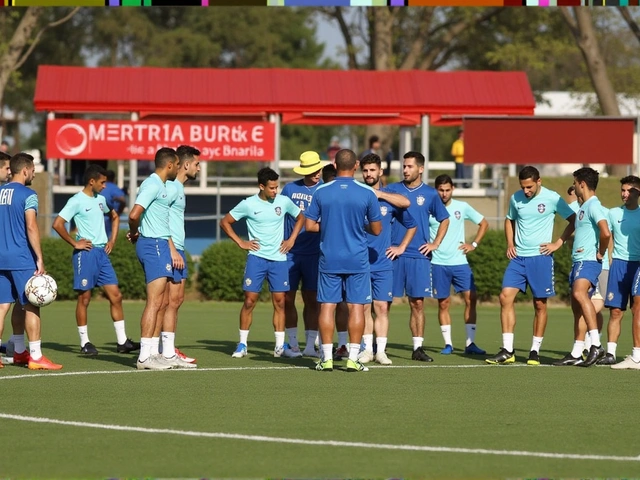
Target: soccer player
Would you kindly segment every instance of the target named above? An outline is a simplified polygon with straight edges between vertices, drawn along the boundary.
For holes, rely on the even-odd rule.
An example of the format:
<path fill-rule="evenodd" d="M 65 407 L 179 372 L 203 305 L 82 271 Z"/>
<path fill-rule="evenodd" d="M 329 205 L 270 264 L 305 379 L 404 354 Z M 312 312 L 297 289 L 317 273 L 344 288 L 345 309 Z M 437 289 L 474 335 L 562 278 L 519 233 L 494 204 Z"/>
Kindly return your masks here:
<path fill-rule="evenodd" d="M 319 327 L 322 344 L 322 358 L 316 365 L 317 371 L 333 371 L 333 338 L 335 310 L 338 303 L 346 301 L 348 309 L 349 355 L 347 362 L 347 371 L 369 371 L 358 359 L 358 355 L 364 327 L 364 306 L 371 302 L 371 289 L 370 268 L 365 227 L 372 235 L 379 235 L 382 229 L 380 209 L 376 195 L 370 187 L 355 181 L 354 176 L 358 164 L 356 154 L 347 148 L 337 152 L 335 159 L 337 174 L 336 180 L 317 188 L 306 214 L 305 229 L 310 232 L 320 232 L 320 248 L 318 290 L 318 301 L 320 305 Z"/>
<path fill-rule="evenodd" d="M 38 199 L 36 193 L 29 188 L 35 176 L 34 158 L 27 153 L 19 153 L 10 158 L 11 181 L 0 188 L 0 318 L 3 322 L 11 303 L 18 301 L 24 310 L 24 315 L 14 314 L 17 323 L 13 324 L 15 349 L 14 364 L 27 366 L 33 370 L 60 370 L 62 366 L 51 361 L 41 353 L 41 330 L 40 309 L 29 303 L 25 294 L 25 285 L 31 276 L 44 274 L 45 270 L 37 221 Z M 25 329 L 29 339 L 29 352 L 26 351 L 23 333 Z"/>
<path fill-rule="evenodd" d="M 318 234 L 306 232 L 304 226 L 287 256 L 289 275 L 290 290 L 285 293 L 285 331 L 287 335 L 289 348 L 285 348 L 282 356 L 294 358 L 302 356 L 319 357 L 315 349 L 315 342 L 318 335 L 318 318 L 319 310 L 317 300 L 317 287 L 320 238 Z M 300 156 L 300 166 L 293 168 L 294 174 L 303 175 L 302 179 L 289 183 L 283 188 L 282 195 L 289 198 L 304 212 L 308 207 L 315 191 L 322 184 L 321 179 L 322 168 L 328 163 L 321 160 L 317 152 L 305 151 Z M 300 352 L 297 336 L 298 314 L 295 303 L 296 295 L 301 281 L 301 293 L 304 305 L 303 310 L 303 317 L 306 342 L 304 351 Z M 297 220 L 288 214 L 285 221 L 285 239 L 289 238 Z"/>
<path fill-rule="evenodd" d="M 449 215 L 435 189 L 423 183 L 421 179 L 424 168 L 425 158 L 420 152 L 409 151 L 403 157 L 403 181 L 386 186 L 389 192 L 398 193 L 408 197 L 411 203 L 408 211 L 417 223 L 417 231 L 404 253 L 393 262 L 393 297 L 401 297 L 406 293 L 409 298 L 411 312 L 410 319 L 410 327 L 413 343 L 412 360 L 432 363 L 433 359 L 423 350 L 425 320 L 424 307 L 424 297 L 432 297 L 431 272 L 431 253 L 439 248 L 449 226 Z M 406 230 L 398 221 L 392 225 L 392 246 L 397 247 L 402 243 Z M 434 238 L 430 239 L 429 220 L 432 215 L 440 224 Z"/>
<path fill-rule="evenodd" d="M 368 153 L 360 160 L 360 166 L 365 184 L 374 189 L 379 202 L 380 213 L 382 218 L 382 232 L 378 235 L 367 234 L 370 267 L 371 273 L 371 287 L 374 313 L 376 317 L 374 322 L 370 305 L 364 308 L 365 324 L 363 337 L 364 349 L 357 358 L 364 364 L 373 361 L 383 365 L 388 365 L 392 364 L 385 351 L 388 336 L 389 322 L 388 314 L 390 303 L 393 299 L 393 270 L 392 261 L 404 252 L 414 236 L 417 229 L 417 224 L 406 209 L 410 206 L 410 201 L 404 195 L 388 193 L 381 186 L 381 181 L 383 174 L 380 157 L 374 153 Z M 391 247 L 391 227 L 392 221 L 399 221 L 407 230 L 405 236 L 401 244 L 396 247 Z M 373 338 L 374 328 L 376 335 L 376 353 L 373 352 Z"/>
<path fill-rule="evenodd" d="M 328 183 L 332 181 L 336 178 L 336 170 L 335 165 L 331 164 L 327 164 L 322 170 L 322 175 L 323 183 Z"/>
<path fill-rule="evenodd" d="M 609 221 L 613 238 L 613 244 L 612 261 L 610 266 L 607 289 L 604 293 L 605 297 L 605 305 L 609 310 L 610 314 L 607 330 L 608 334 L 607 355 L 597 363 L 615 365 L 617 344 L 620 334 L 621 322 L 628 303 L 632 300 L 631 296 L 634 283 L 634 277 L 640 266 L 640 210 L 639 206 L 640 180 L 637 176 L 626 176 L 620 180 L 623 205 L 609 210 Z"/>
<path fill-rule="evenodd" d="M 4 184 L 4 183 L 8 182 L 11 176 L 10 163 L 11 156 L 6 153 L 0 151 L 0 184 Z"/>
<path fill-rule="evenodd" d="M 451 327 L 451 318 L 449 313 L 451 290 L 452 284 L 456 293 L 461 293 L 465 302 L 464 318 L 467 336 L 466 341 L 465 354 L 483 355 L 487 353 L 478 347 L 475 342 L 477 316 L 476 309 L 477 298 L 474 277 L 467 260 L 467 254 L 475 250 L 484 236 L 489 226 L 487 220 L 478 212 L 466 202 L 453 199 L 452 195 L 455 189 L 451 177 L 447 175 L 441 175 L 436 177 L 434 185 L 449 214 L 449 227 L 440 247 L 432 253 L 432 267 L 433 296 L 438 300 L 438 317 L 445 345 L 440 354 L 453 354 Z M 479 227 L 474 239 L 471 243 L 466 243 L 465 228 L 465 220 L 473 221 Z M 440 224 L 431 216 L 430 221 L 430 230 L 432 238 L 436 236 Z"/>
<path fill-rule="evenodd" d="M 176 200 L 167 189 L 166 182 L 176 179 L 178 168 L 178 157 L 174 148 L 162 147 L 155 153 L 155 171 L 141 185 L 133 207 L 129 215 L 129 240 L 136 245 L 136 253 L 145 273 L 146 289 L 146 302 L 141 319 L 141 345 L 136 367 L 141 370 L 169 370 L 181 362 L 176 354 L 170 360 L 158 354 L 153 338 L 159 311 L 163 307 L 167 283 L 173 276 L 173 269 L 184 269 L 184 261 L 173 244 L 169 222 L 171 203 Z"/>
<path fill-rule="evenodd" d="M 512 195 L 505 221 L 505 234 L 507 245 L 506 254 L 510 261 L 503 277 L 502 290 L 500 295 L 502 335 L 503 346 L 497 354 L 484 360 L 491 364 L 505 364 L 515 362 L 514 343 L 514 332 L 516 321 L 514 303 L 518 292 L 525 292 L 528 285 L 531 288 L 535 313 L 533 328 L 533 339 L 527 364 L 532 365 L 540 365 L 539 352 L 542 343 L 547 321 L 547 299 L 555 295 L 553 252 L 560 248 L 573 231 L 575 214 L 560 195 L 543 187 L 539 172 L 535 167 L 526 166 L 519 173 L 520 190 Z M 556 212 L 568 221 L 567 227 L 558 240 L 550 244 Z"/>
<path fill-rule="evenodd" d="M 231 240 L 248 253 L 243 282 L 244 302 L 240 312 L 239 330 L 240 340 L 231 357 L 241 358 L 247 355 L 248 336 L 252 321 L 252 313 L 258 300 L 264 279 L 268 281 L 274 308 L 273 321 L 275 336 L 274 357 L 281 357 L 284 351 L 285 321 L 285 293 L 290 290 L 288 266 L 286 255 L 290 252 L 303 226 L 304 218 L 299 207 L 294 204 L 291 199 L 283 195 L 277 195 L 279 174 L 266 166 L 257 173 L 259 193 L 243 200 L 230 211 L 222 220 L 220 226 Z M 232 224 L 246 217 L 249 236 L 249 240 L 242 240 L 233 229 Z M 284 224 L 287 213 L 297 220 L 288 239 L 284 241 Z"/>
<path fill-rule="evenodd" d="M 575 222 L 575 234 L 572 255 L 573 265 L 570 277 L 570 281 L 572 289 L 572 309 L 574 317 L 575 340 L 573 350 L 562 359 L 553 363 L 557 366 L 577 365 L 587 367 L 592 365 L 604 356 L 605 352 L 601 345 L 594 306 L 590 298 L 590 294 L 597 284 L 602 268 L 603 257 L 607 254 L 607 250 L 611 234 L 608 226 L 608 222 L 596 193 L 599 176 L 597 171 L 588 167 L 583 167 L 573 172 L 575 192 L 580 203 L 580 207 Z M 585 330 L 580 321 L 582 316 L 591 341 L 591 345 L 587 357 L 583 361 L 582 354 L 584 346 Z"/>
<path fill-rule="evenodd" d="M 118 286 L 118 280 L 109 258 L 116 241 L 119 224 L 119 217 L 115 210 L 108 207 L 106 200 L 100 193 L 104 188 L 106 181 L 106 171 L 99 165 L 89 165 L 84 174 L 84 188 L 68 200 L 53 223 L 53 229 L 68 243 L 73 247 L 72 264 L 74 272 L 73 288 L 78 294 L 76 310 L 76 319 L 80 340 L 81 354 L 88 356 L 96 356 L 99 352 L 89 339 L 87 322 L 88 318 L 87 312 L 93 288 L 102 287 L 110 303 L 110 310 L 117 339 L 117 353 L 129 353 L 141 347 L 126 336 L 124 316 L 122 304 L 122 295 Z M 110 213 L 114 228 L 110 238 L 105 234 L 104 213 Z M 77 228 L 75 239 L 70 236 L 65 227 L 65 223 L 75 221 Z"/>
<path fill-rule="evenodd" d="M 124 191 L 121 189 L 114 183 L 115 179 L 115 172 L 112 170 L 106 170 L 107 182 L 104 189 L 101 193 L 105 198 L 107 206 L 112 210 L 114 210 L 119 217 L 124 210 L 126 203 Z M 107 238 L 111 238 L 112 224 L 112 214 L 106 214 L 104 217 Z"/>
<path fill-rule="evenodd" d="M 159 312 L 153 338 L 153 345 L 159 345 L 161 336 L 163 358 L 168 360 L 177 355 L 178 359 L 174 363 L 176 368 L 197 368 L 196 359 L 185 355 L 175 347 L 175 340 L 178 312 L 184 300 L 185 286 L 188 274 L 185 250 L 185 232 L 184 215 L 186 207 L 184 184 L 189 180 L 195 180 L 200 169 L 199 156 L 201 152 L 192 146 L 181 145 L 176 150 L 179 161 L 176 179 L 165 182 L 168 193 L 175 200 L 170 204 L 169 224 L 173 243 L 183 261 L 183 268 L 173 268 L 173 276 L 165 287 L 164 302 Z"/>

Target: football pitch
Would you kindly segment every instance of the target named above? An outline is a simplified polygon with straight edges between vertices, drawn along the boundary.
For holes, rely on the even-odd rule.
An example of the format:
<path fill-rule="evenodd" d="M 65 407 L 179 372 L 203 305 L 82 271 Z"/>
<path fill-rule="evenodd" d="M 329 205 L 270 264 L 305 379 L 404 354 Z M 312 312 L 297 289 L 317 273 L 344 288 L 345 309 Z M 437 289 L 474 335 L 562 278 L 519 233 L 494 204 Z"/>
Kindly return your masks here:
<path fill-rule="evenodd" d="M 547 364 L 565 354 L 572 345 L 572 320 L 568 307 L 551 308 L 541 355 L 542 367 L 525 366 L 531 339 L 532 307 L 519 305 L 516 338 L 517 365 L 489 366 L 480 358 L 463 356 L 464 332 L 461 307 L 453 308 L 454 355 L 441 356 L 442 341 L 434 307 L 428 306 L 425 346 L 435 363 L 421 364 L 410 360 L 411 352 L 407 305 L 393 306 L 388 351 L 392 367 L 370 366 L 370 372 L 348 374 L 337 361 L 334 372 L 313 372 L 313 359 L 274 359 L 270 304 L 257 305 L 250 337 L 248 358 L 231 359 L 237 340 L 239 304 L 187 302 L 181 310 L 176 343 L 185 353 L 198 359 L 198 369 L 157 372 L 134 370 L 136 355 L 115 354 L 115 337 L 106 302 L 93 302 L 89 312 L 89 334 L 100 353 L 96 358 L 80 357 L 73 302 L 57 302 L 43 310 L 43 353 L 65 367 L 61 372 L 35 372 L 9 365 L 0 371 L 0 431 L 3 437 L 0 477 L 7 478 L 205 478 L 394 478 L 637 477 L 640 472 L 640 443 L 638 439 L 640 371 L 614 371 L 607 367 L 551 367 Z M 499 308 L 479 306 L 477 345 L 493 354 L 501 347 Z M 128 335 L 138 340 L 142 303 L 125 303 Z M 626 313 L 618 354 L 619 361 L 631 351 L 630 314 Z M 4 338 L 9 339 L 11 327 L 7 319 Z"/>

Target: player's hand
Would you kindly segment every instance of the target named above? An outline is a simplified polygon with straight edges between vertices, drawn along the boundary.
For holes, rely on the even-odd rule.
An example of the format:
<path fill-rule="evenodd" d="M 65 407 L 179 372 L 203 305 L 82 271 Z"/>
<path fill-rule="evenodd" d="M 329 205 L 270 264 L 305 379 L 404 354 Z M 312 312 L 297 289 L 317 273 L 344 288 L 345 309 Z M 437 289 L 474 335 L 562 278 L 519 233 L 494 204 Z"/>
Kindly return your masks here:
<path fill-rule="evenodd" d="M 108 256 L 111 253 L 114 247 L 114 242 L 110 241 L 109 241 L 105 247 L 105 252 Z"/>
<path fill-rule="evenodd" d="M 291 241 L 291 239 L 287 239 L 289 240 L 284 241 L 281 243 L 280 252 L 284 254 L 286 254 L 290 251 L 294 244 L 294 241 Z"/>
<path fill-rule="evenodd" d="M 87 251 L 92 249 L 92 245 L 91 241 L 85 239 L 81 239 L 81 240 L 76 241 L 75 248 L 77 250 L 87 250 Z"/>
<path fill-rule="evenodd" d="M 510 247 L 508 247 L 506 253 L 507 258 L 512 259 L 513 259 L 517 256 L 516 247 L 514 246 Z"/>
<path fill-rule="evenodd" d="M 260 249 L 259 240 L 255 239 L 251 241 L 243 241 L 241 242 L 240 247 L 245 250 L 252 251 L 257 251 Z"/>
<path fill-rule="evenodd" d="M 184 269 L 184 261 L 182 257 L 177 251 L 178 250 L 175 250 L 171 251 L 172 264 L 175 269 L 180 270 Z"/>
<path fill-rule="evenodd" d="M 438 245 L 431 243 L 425 243 L 419 247 L 419 252 L 426 256 L 427 256 L 432 252 L 438 249 Z"/>
<path fill-rule="evenodd" d="M 562 245 L 562 243 L 558 244 L 558 242 L 553 242 L 555 243 L 544 243 L 540 245 L 540 249 L 539 250 L 542 255 L 550 255 L 554 252 L 558 250 Z"/>
<path fill-rule="evenodd" d="M 398 246 L 390 246 L 386 251 L 386 257 L 392 260 L 394 260 L 404 253 L 405 249 L 404 247 Z"/>
<path fill-rule="evenodd" d="M 465 255 L 470 252 L 476 249 L 473 245 L 466 243 L 461 244 L 458 249 L 463 251 L 463 252 Z"/>
<path fill-rule="evenodd" d="M 130 232 L 128 232 L 126 236 L 127 236 L 128 241 L 133 244 L 135 244 L 137 241 L 139 237 L 139 232 L 133 234 Z"/>
<path fill-rule="evenodd" d="M 604 256 L 598 251 L 596 254 L 596 260 L 600 263 L 604 262 L 603 261 Z"/>
<path fill-rule="evenodd" d="M 36 270 L 34 273 L 34 275 L 41 275 L 45 274 L 45 268 L 44 264 L 43 259 L 37 259 L 36 264 Z"/>

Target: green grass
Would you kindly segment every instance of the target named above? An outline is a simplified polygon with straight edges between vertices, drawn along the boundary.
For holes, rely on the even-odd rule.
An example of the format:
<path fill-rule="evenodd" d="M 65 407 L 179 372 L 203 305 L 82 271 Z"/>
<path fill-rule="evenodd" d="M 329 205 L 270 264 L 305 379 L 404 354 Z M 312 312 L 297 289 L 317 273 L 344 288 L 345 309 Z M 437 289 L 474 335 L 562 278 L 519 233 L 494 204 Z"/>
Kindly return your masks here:
<path fill-rule="evenodd" d="M 322 374 L 307 368 L 292 369 L 276 368 L 290 366 L 311 367 L 310 359 L 274 359 L 269 304 L 259 304 L 249 339 L 249 357 L 237 360 L 229 357 L 237 341 L 238 304 L 186 303 L 181 312 L 177 344 L 188 354 L 198 358 L 198 371 L 134 372 L 135 356 L 115 354 L 115 337 L 104 301 L 90 306 L 90 337 L 101 353 L 97 358 L 80 358 L 73 303 L 59 302 L 43 310 L 43 353 L 64 365 L 63 372 L 124 372 L 128 373 L 60 376 L 7 366 L 0 373 L 3 400 L 0 413 L 78 422 L 171 430 L 364 443 L 613 456 L 638 456 L 637 427 L 639 387 L 638 372 L 614 371 L 604 367 L 578 368 L 491 366 L 476 368 L 439 368 L 444 366 L 483 365 L 482 360 L 456 354 L 446 357 L 438 354 L 442 342 L 433 307 L 428 307 L 426 345 L 436 362 L 430 365 L 412 363 L 407 306 L 393 306 L 388 353 L 396 368 L 372 367 L 368 373 L 350 375 L 341 370 Z M 630 477 L 639 475 L 640 462 L 631 462 L 426 451 L 409 451 L 340 446 L 270 443 L 237 439 L 192 437 L 166 432 L 119 431 L 0 418 L 3 438 L 0 476 L 14 478 L 201 477 L 396 478 Z M 545 363 L 562 356 L 572 344 L 572 322 L 568 308 L 552 308 L 541 355 Z M 499 349 L 501 340 L 497 308 L 481 306 L 477 344 L 493 353 Z M 531 307 L 519 307 L 516 343 L 518 361 L 525 361 L 531 342 Z M 142 303 L 126 303 L 128 334 L 137 339 Z M 619 358 L 631 352 L 630 319 L 626 316 L 618 352 Z M 459 307 L 454 309 L 454 346 L 464 346 L 464 331 Z M 10 326 L 6 325 L 4 338 L 9 338 Z"/>

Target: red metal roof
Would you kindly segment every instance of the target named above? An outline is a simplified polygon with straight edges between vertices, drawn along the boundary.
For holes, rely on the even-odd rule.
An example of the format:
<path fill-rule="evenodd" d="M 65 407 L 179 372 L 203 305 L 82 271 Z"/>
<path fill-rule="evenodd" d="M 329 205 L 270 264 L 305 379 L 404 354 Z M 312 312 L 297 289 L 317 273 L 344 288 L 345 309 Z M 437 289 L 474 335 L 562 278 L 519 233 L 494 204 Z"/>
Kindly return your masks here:
<path fill-rule="evenodd" d="M 277 69 L 178 69 L 142 67 L 99 67 L 39 66 L 34 101 L 36 110 L 69 113 L 141 112 L 145 115 L 158 114 L 187 115 L 265 115 L 269 113 L 282 113 L 284 123 L 319 124 L 359 124 L 380 123 L 406 125 L 419 125 L 420 115 L 430 114 L 433 123 L 459 124 L 461 115 L 533 115 L 535 101 L 525 72 L 488 72 L 466 71 L 444 72 L 422 71 L 376 71 Z"/>

